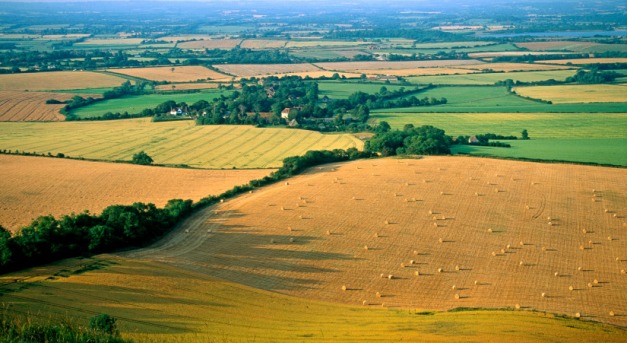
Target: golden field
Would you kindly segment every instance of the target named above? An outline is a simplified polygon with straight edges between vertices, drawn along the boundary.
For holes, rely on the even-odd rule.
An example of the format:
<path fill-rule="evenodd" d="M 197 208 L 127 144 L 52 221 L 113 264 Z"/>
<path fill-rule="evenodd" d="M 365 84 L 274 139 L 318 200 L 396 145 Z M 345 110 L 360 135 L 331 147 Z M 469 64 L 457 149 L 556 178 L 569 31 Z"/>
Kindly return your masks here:
<path fill-rule="evenodd" d="M 175 84 L 156 85 L 155 89 L 161 91 L 184 90 L 207 89 L 211 89 L 218 88 L 219 83 L 179 83 Z"/>
<path fill-rule="evenodd" d="M 617 85 L 601 84 L 595 84 L 593 85 L 569 85 L 547 86 L 519 87 L 514 88 L 517 94 L 528 97 L 550 101 L 556 104 L 563 103 L 583 103 L 606 102 L 627 102 L 627 85 L 621 84 Z"/>
<path fill-rule="evenodd" d="M 356 70 L 355 72 L 359 74 L 374 75 L 383 75 L 406 76 L 417 76 L 438 75 L 442 75 L 465 74 L 474 73 L 475 71 L 466 69 L 456 68 L 448 68 L 442 67 L 440 68 L 425 68 L 403 69 L 374 69 Z"/>
<path fill-rule="evenodd" d="M 460 157 L 430 157 L 420 160 L 383 159 L 359 161 L 315 168 L 305 174 L 197 213 L 159 243 L 150 248 L 129 252 L 126 257 L 148 260 L 191 270 L 239 284 L 301 298 L 351 305 L 381 306 L 391 308 L 445 310 L 457 307 L 501 308 L 506 307 L 562 314 L 625 326 L 627 322 L 627 218 L 627 183 L 627 170 L 573 165 L 557 165 Z"/>
<path fill-rule="evenodd" d="M 177 47 L 184 49 L 230 49 L 234 48 L 241 43 L 242 39 L 212 39 L 210 40 L 201 40 L 178 43 Z"/>
<path fill-rule="evenodd" d="M 552 60 L 538 61 L 535 63 L 554 64 L 567 64 L 580 65 L 600 63 L 602 64 L 619 63 L 627 63 L 627 58 L 587 58 L 585 59 L 568 59 Z"/>
<path fill-rule="evenodd" d="M 93 213 L 98 213 L 110 205 L 129 205 L 135 202 L 153 203 L 162 208 L 168 200 L 176 198 L 198 200 L 206 196 L 219 194 L 237 185 L 245 184 L 254 179 L 259 179 L 269 174 L 273 170 L 201 170 L 140 166 L 135 165 L 82 161 L 54 158 L 0 155 L 0 225 L 11 230 L 15 230 L 24 225 L 30 224 L 37 217 L 50 214 L 56 217 L 67 214 L 88 210 Z"/>
<path fill-rule="evenodd" d="M 314 72 L 319 72 L 323 70 L 312 64 L 306 63 L 301 63 L 299 64 L 229 64 L 215 65 L 214 67 L 219 70 L 228 74 L 246 78 L 251 77 L 270 75 L 293 73 Z"/>
<path fill-rule="evenodd" d="M 120 74 L 156 81 L 183 82 L 189 82 L 199 80 L 211 79 L 216 80 L 227 80 L 231 77 L 201 66 L 179 66 L 177 67 L 163 67 L 139 68 L 109 69 L 109 71 Z"/>
<path fill-rule="evenodd" d="M 325 70 L 353 72 L 359 70 L 382 70 L 407 69 L 441 67 L 452 67 L 465 65 L 482 63 L 476 60 L 435 60 L 433 61 L 375 61 L 353 62 L 331 62 L 315 63 L 316 66 Z"/>
<path fill-rule="evenodd" d="M 0 75 L 0 91 L 10 90 L 17 91 L 66 90 L 92 88 L 112 87 L 119 86 L 127 80 L 123 78 L 96 72 L 70 71 L 60 71 L 58 72 L 46 72 Z"/>
<path fill-rule="evenodd" d="M 476 70 L 490 69 L 496 72 L 503 72 L 526 71 L 540 71 L 559 70 L 570 69 L 570 67 L 564 66 L 543 64 L 517 63 L 487 63 L 485 64 L 471 65 L 467 65 L 459 68 L 462 68 Z"/>
<path fill-rule="evenodd" d="M 61 104 L 46 104 L 46 100 L 53 99 L 61 101 L 70 100 L 75 94 L 63 93 L 33 92 L 7 91 L 0 91 L 0 121 L 63 121 L 65 117 L 58 112 L 65 105 Z"/>

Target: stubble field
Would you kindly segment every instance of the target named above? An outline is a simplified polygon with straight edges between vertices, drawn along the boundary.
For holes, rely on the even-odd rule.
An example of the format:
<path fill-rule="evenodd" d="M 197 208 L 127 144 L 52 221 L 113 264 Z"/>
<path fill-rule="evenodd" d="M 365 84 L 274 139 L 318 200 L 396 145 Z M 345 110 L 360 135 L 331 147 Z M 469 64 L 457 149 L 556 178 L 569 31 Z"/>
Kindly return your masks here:
<path fill-rule="evenodd" d="M 235 75 L 239 77 L 248 77 L 270 75 L 292 73 L 315 72 L 323 71 L 321 69 L 312 64 L 306 63 L 302 63 L 300 64 L 231 64 L 215 65 L 214 67 L 219 70 L 228 74 Z"/>
<path fill-rule="evenodd" d="M 56 217 L 67 214 L 88 210 L 92 213 L 98 213 L 110 205 L 129 205 L 135 202 L 153 203 L 162 208 L 168 200 L 176 198 L 198 200 L 206 196 L 219 194 L 237 185 L 246 184 L 251 180 L 262 178 L 273 170 L 199 170 L 138 166 L 132 165 L 82 161 L 52 158 L 0 155 L 0 214 L 0 225 L 13 231 L 24 225 L 29 224 L 37 217 L 50 214 Z"/>
<path fill-rule="evenodd" d="M 61 93 L 33 92 L 5 91 L 0 91 L 0 121 L 63 121 L 65 117 L 58 112 L 65 105 L 61 104 L 46 104 L 46 100 L 53 99 L 61 101 L 70 100 L 75 94 Z"/>
<path fill-rule="evenodd" d="M 93 72 L 71 71 L 61 71 L 59 72 L 47 72 L 35 73 L 13 74 L 0 75 L 0 91 L 10 90 L 19 91 L 66 90 L 91 88 L 112 87 L 118 86 L 127 80 L 123 78 L 105 74 Z"/>
<path fill-rule="evenodd" d="M 230 79 L 230 76 L 222 74 L 201 66 L 180 66 L 176 67 L 164 67 L 111 69 L 108 71 L 131 76 L 155 81 L 186 82 L 195 81 L 200 79 L 225 80 Z"/>
<path fill-rule="evenodd" d="M 621 325 L 627 324 L 627 255 L 626 214 L 627 198 L 626 171 L 621 169 L 565 165 L 553 165 L 472 158 L 430 157 L 422 160 L 367 160 L 317 168 L 284 184 L 278 184 L 198 213 L 153 247 L 130 252 L 126 256 L 160 262 L 261 289 L 309 299 L 357 305 L 444 310 L 457 307 L 514 308 L 545 311 Z"/>
<path fill-rule="evenodd" d="M 322 134 L 318 132 L 277 128 L 255 128 L 251 126 L 219 125 L 198 126 L 192 121 L 183 121 L 152 123 L 148 118 L 128 120 L 81 122 L 33 123 L 0 123 L 0 149 L 4 149 L 53 154 L 62 153 L 67 156 L 103 160 L 131 160 L 133 154 L 143 150 L 151 156 L 157 164 L 183 164 L 200 168 L 280 168 L 285 157 L 304 154 L 307 150 L 344 149 L 352 147 L 363 148 L 363 142 L 349 134 Z"/>
<path fill-rule="evenodd" d="M 518 87 L 514 88 L 515 92 L 522 96 L 550 101 L 557 104 L 562 103 L 585 103 L 608 102 L 627 102 L 627 85 L 620 84 L 618 85 L 602 85 L 596 84 L 594 85 L 574 85 L 552 86 Z"/>

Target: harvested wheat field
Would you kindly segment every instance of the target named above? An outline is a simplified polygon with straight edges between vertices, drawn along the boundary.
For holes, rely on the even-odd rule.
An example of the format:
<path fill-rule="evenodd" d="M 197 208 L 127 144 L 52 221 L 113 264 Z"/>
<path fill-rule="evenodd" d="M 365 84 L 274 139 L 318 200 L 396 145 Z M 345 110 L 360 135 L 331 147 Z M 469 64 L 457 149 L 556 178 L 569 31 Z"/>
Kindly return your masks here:
<path fill-rule="evenodd" d="M 118 204 L 131 204 L 135 202 L 150 202 L 160 207 L 164 206 L 168 200 L 176 198 L 198 200 L 205 196 L 219 194 L 237 185 L 246 184 L 251 180 L 262 178 L 273 170 L 198 170 L 140 166 L 135 165 L 81 161 L 53 158 L 0 155 L 0 225 L 13 230 L 30 223 L 39 216 L 51 214 L 57 217 L 64 214 L 77 213 L 87 210 L 93 213 L 98 213 L 108 206 Z"/>
<path fill-rule="evenodd" d="M 156 81 L 183 82 L 188 82 L 208 79 L 219 80 L 230 79 L 230 76 L 222 74 L 201 66 L 181 66 L 177 67 L 164 67 L 142 68 L 109 69 L 109 71 L 125 75 Z"/>
<path fill-rule="evenodd" d="M 33 92 L 7 91 L 0 91 L 0 121 L 60 121 L 65 119 L 58 111 L 66 105 L 60 104 L 46 104 L 46 100 L 53 99 L 61 101 L 70 100 L 75 94 L 63 93 Z"/>
<path fill-rule="evenodd" d="M 587 103 L 610 102 L 627 102 L 627 85 L 604 85 L 596 84 L 594 85 L 536 86 L 528 87 L 518 87 L 514 88 L 517 94 L 522 96 L 551 101 L 556 104 L 561 103 Z"/>
<path fill-rule="evenodd" d="M 477 71 L 467 69 L 453 68 L 416 68 L 412 69 L 396 69 L 390 70 L 382 69 L 376 69 L 356 70 L 355 72 L 359 74 L 373 75 L 383 75 L 406 76 L 417 76 L 440 75 L 467 74 L 474 73 Z"/>
<path fill-rule="evenodd" d="M 627 326 L 627 183 L 627 170 L 573 165 L 557 165 L 463 157 L 429 157 L 419 160 L 381 159 L 322 166 L 290 180 L 232 200 L 198 213 L 153 247 L 127 253 L 128 257 L 157 261 L 208 274 L 214 277 L 262 289 L 298 297 L 345 304 L 438 310 L 460 307 L 500 308 L 506 307 L 549 312 Z"/>
<path fill-rule="evenodd" d="M 315 72 L 321 72 L 320 68 L 308 63 L 303 63 L 299 64 L 230 64 L 214 65 L 215 68 L 223 72 L 228 74 L 246 78 L 251 77 L 271 75 L 292 73 Z"/>
<path fill-rule="evenodd" d="M 550 60 L 538 61 L 535 63 L 554 64 L 570 64 L 577 65 L 596 64 L 600 64 L 623 63 L 627 63 L 627 58 L 585 58 L 583 59 L 570 59 Z"/>
<path fill-rule="evenodd" d="M 272 75 L 278 77 L 293 76 L 297 76 L 303 78 L 309 77 L 310 78 L 319 78 L 323 77 L 330 78 L 335 74 L 337 74 L 341 77 L 352 78 L 358 78 L 362 75 L 359 73 L 346 73 L 342 72 L 324 71 L 310 71 L 306 72 L 299 72 L 279 74 Z"/>
<path fill-rule="evenodd" d="M 220 83 L 178 83 L 176 84 L 172 84 L 158 85 L 154 88 L 161 91 L 180 90 L 185 90 L 208 89 L 214 89 L 219 87 Z"/>
<path fill-rule="evenodd" d="M 354 72 L 360 70 L 382 70 L 405 69 L 443 67 L 467 65 L 475 65 L 482 62 L 475 60 L 439 60 L 435 61 L 375 61 L 353 62 L 332 62 L 316 63 L 315 65 L 325 70 L 334 71 L 341 71 Z"/>
<path fill-rule="evenodd" d="M 232 49 L 241 43 L 242 39 L 206 39 L 204 40 L 200 40 L 177 43 L 177 47 L 183 49 Z"/>
<path fill-rule="evenodd" d="M 592 47 L 602 45 L 599 43 L 592 42 L 568 41 L 546 41 L 542 42 L 522 42 L 514 44 L 519 47 L 534 51 L 542 51 L 546 50 L 555 51 L 561 51 L 565 50 L 576 51 L 581 51 Z"/>
<path fill-rule="evenodd" d="M 553 65 L 544 64 L 518 63 L 487 63 L 485 64 L 473 65 L 469 65 L 460 67 L 466 69 L 479 70 L 490 69 L 496 72 L 504 72 L 527 71 L 543 71 L 556 70 L 573 69 L 567 66 Z"/>
<path fill-rule="evenodd" d="M 127 80 L 123 78 L 105 74 L 93 72 L 71 71 L 61 71 L 57 72 L 47 72 L 0 75 L 0 91 L 9 90 L 19 91 L 60 90 L 112 87 L 119 86 Z"/>

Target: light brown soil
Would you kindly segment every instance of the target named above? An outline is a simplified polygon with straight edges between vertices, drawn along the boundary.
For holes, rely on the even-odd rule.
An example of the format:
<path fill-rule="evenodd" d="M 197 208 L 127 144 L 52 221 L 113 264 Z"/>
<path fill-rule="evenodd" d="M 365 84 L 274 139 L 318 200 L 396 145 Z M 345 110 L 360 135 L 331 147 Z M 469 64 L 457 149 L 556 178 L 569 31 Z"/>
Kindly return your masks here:
<path fill-rule="evenodd" d="M 46 104 L 46 100 L 53 99 L 64 101 L 71 99 L 76 94 L 60 93 L 36 92 L 4 91 L 0 91 L 0 121 L 59 121 L 64 120 L 64 116 L 58 111 L 66 105 L 60 104 Z"/>
<path fill-rule="evenodd" d="M 622 272 L 627 266 L 627 170 L 623 169 L 570 165 L 557 165 L 460 157 L 429 157 L 421 160 L 380 159 L 360 161 L 314 168 L 308 173 L 200 212 L 152 248 L 131 252 L 130 256 L 168 263 L 246 285 L 305 298 L 351 304 L 381 304 L 387 307 L 446 309 L 458 307 L 516 307 L 573 315 L 579 312 L 583 318 L 623 325 L 627 325 L 627 275 Z"/>
<path fill-rule="evenodd" d="M 97 214 L 107 206 L 117 204 L 131 204 L 135 202 L 150 202 L 160 207 L 164 206 L 168 200 L 176 198 L 189 199 L 196 201 L 205 196 L 219 194 L 237 185 L 244 184 L 269 174 L 272 170 L 199 170 L 155 167 L 49 158 L 6 155 L 0 155 L 0 224 L 8 229 L 13 230 L 30 223 L 39 216 L 51 214 L 56 217 L 74 212 L 79 213 L 86 210 Z"/>

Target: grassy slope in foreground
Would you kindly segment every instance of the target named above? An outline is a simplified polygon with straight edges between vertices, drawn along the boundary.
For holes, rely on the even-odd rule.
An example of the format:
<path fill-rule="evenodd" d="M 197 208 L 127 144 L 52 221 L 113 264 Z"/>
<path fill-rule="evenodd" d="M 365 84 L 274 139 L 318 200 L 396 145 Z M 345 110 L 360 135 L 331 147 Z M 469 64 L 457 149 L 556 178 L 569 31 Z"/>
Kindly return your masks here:
<path fill-rule="evenodd" d="M 435 341 L 448 342 L 452 340 L 468 342 L 504 341 L 529 342 L 545 341 L 558 342 L 571 342 L 583 338 L 590 341 L 618 342 L 625 338 L 625 330 L 614 326 L 553 316 L 549 314 L 523 311 L 422 312 L 416 309 L 407 310 L 387 309 L 375 305 L 361 306 L 348 306 L 308 300 L 277 294 L 211 278 L 205 275 L 159 263 L 132 260 L 109 256 L 99 256 L 92 259 L 70 259 L 54 265 L 36 269 L 37 277 L 6 286 L 2 301 L 11 305 L 10 311 L 17 314 L 34 313 L 44 318 L 74 318 L 83 323 L 97 313 L 107 313 L 117 318 L 123 337 L 139 340 L 188 342 L 197 341 L 313 341 L 317 342 L 358 341 Z M 2 277 L 3 281 L 35 275 L 34 269 Z"/>
<path fill-rule="evenodd" d="M 204 168 L 275 168 L 280 166 L 284 157 L 301 155 L 310 150 L 346 149 L 351 147 L 362 148 L 364 143 L 350 134 L 323 134 L 311 131 L 277 128 L 255 128 L 251 126 L 219 125 L 196 126 L 193 121 L 185 121 L 153 123 L 147 118 L 125 120 L 86 122 L 32 123 L 0 123 L 0 149 L 5 149 L 54 154 L 63 153 L 68 156 L 104 160 L 131 160 L 133 154 L 143 150 L 153 158 L 156 164 L 186 164 L 193 167 Z"/>
<path fill-rule="evenodd" d="M 457 147 L 453 151 L 474 153 L 493 156 L 554 160 L 564 160 L 578 162 L 589 162 L 627 166 L 627 113 L 376 113 L 374 119 L 388 121 L 393 128 L 401 128 L 406 124 L 411 123 L 417 126 L 424 125 L 431 125 L 444 129 L 447 134 L 455 136 L 479 134 L 491 132 L 499 134 L 520 136 L 522 130 L 527 129 L 531 138 L 529 141 L 508 141 L 513 148 Z"/>

